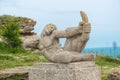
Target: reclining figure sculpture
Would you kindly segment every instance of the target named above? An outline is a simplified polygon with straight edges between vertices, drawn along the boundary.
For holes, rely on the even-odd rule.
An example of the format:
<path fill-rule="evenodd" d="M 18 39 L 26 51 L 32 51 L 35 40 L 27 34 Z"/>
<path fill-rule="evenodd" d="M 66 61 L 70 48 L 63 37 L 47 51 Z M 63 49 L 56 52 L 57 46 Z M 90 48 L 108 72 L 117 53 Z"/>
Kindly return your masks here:
<path fill-rule="evenodd" d="M 52 24 L 47 24 L 43 30 L 40 36 L 38 48 L 42 51 L 44 55 L 49 61 L 57 63 L 67 63 L 83 61 L 93 61 L 95 59 L 95 55 L 91 54 L 81 54 L 80 52 L 82 51 L 86 44 L 89 38 L 89 35 L 91 30 L 91 26 L 89 22 L 88 23 L 88 18 L 86 14 L 84 13 L 86 12 L 81 11 L 82 20 L 77 27 L 70 27 L 65 30 L 57 30 L 57 29 L 56 25 Z M 64 47 L 62 48 L 59 42 L 59 38 L 66 38 L 66 41 Z"/>

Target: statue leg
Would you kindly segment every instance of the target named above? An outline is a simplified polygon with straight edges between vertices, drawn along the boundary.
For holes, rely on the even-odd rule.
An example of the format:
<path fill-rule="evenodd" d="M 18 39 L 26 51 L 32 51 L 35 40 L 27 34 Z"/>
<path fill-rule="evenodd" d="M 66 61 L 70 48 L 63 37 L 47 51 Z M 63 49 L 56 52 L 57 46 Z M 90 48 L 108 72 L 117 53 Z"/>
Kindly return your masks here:
<path fill-rule="evenodd" d="M 81 36 L 79 36 L 80 38 L 79 39 L 81 40 L 78 40 L 78 50 L 76 51 L 81 52 L 83 50 L 86 45 L 87 41 L 88 42 L 91 29 L 91 25 L 89 23 L 85 23 L 83 26 L 83 31 Z"/>
<path fill-rule="evenodd" d="M 67 52 L 68 53 L 64 52 L 62 52 L 59 54 L 54 55 L 54 62 L 59 63 L 71 63 L 73 58 L 72 58 L 71 54 Z"/>
<path fill-rule="evenodd" d="M 89 33 L 85 33 L 80 39 L 78 42 L 77 50 L 75 51 L 80 52 L 85 48 L 85 47 L 89 39 Z"/>
<path fill-rule="evenodd" d="M 56 63 L 68 63 L 72 62 L 72 59 L 71 52 L 67 51 L 65 51 L 63 49 L 57 50 L 53 51 L 55 50 L 47 51 L 44 53 L 45 58 L 46 58 L 50 61 Z"/>
<path fill-rule="evenodd" d="M 78 34 L 72 37 L 67 38 L 64 46 L 63 49 L 69 51 L 81 52 L 86 45 L 87 42 L 89 38 L 90 30 L 91 28 L 89 24 L 86 25 L 82 27 L 84 27 L 86 28 L 83 28 L 83 32 L 80 34 Z"/>
<path fill-rule="evenodd" d="M 65 44 L 63 48 L 64 50 L 69 51 L 81 52 L 84 48 L 85 47 L 87 42 L 89 38 L 89 33 L 87 33 L 83 34 L 81 36 L 81 34 L 74 36 L 76 37 L 67 38 Z"/>
<path fill-rule="evenodd" d="M 61 54 L 54 55 L 54 61 L 52 62 L 61 63 L 69 63 L 74 62 L 87 61 L 94 61 L 96 57 L 96 55 L 94 54 L 81 54 L 79 53 L 75 54 L 72 52 L 66 52 L 68 53 L 65 52 L 63 53 L 59 53 Z"/>
<path fill-rule="evenodd" d="M 72 62 L 87 61 L 94 61 L 96 57 L 96 55 L 94 54 L 73 54 L 73 55 L 72 59 L 73 57 Z"/>
<path fill-rule="evenodd" d="M 50 61 L 56 63 L 69 63 L 73 62 L 86 61 L 94 61 L 95 59 L 95 55 L 93 54 L 81 54 L 77 52 L 71 51 L 72 52 L 68 51 L 65 51 L 62 49 L 59 50 L 46 52 L 45 51 L 44 56 Z"/>

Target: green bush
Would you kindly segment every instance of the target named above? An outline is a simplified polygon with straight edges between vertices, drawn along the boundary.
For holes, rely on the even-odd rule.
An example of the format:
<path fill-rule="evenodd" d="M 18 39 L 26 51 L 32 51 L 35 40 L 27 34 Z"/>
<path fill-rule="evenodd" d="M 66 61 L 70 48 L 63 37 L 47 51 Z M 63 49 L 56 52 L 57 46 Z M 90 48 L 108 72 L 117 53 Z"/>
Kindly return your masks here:
<path fill-rule="evenodd" d="M 18 47 L 11 47 L 4 43 L 5 42 L 0 42 L 0 53 L 26 53 L 28 52 L 23 49 L 24 48 Z"/>
<path fill-rule="evenodd" d="M 0 43 L 0 54 L 1 52 L 4 53 L 2 52 L 7 53 L 20 53 L 24 52 L 22 53 L 27 52 L 25 50 L 20 47 L 21 41 L 19 32 L 19 28 L 20 28 L 17 22 L 18 20 L 19 19 L 14 19 L 10 16 L 4 16 L 2 19 L 3 23 L 6 23 L 4 24 L 0 24 L 0 39 L 1 37 L 3 41 L 1 42 Z M 12 18 L 9 18 L 10 17 Z"/>
<path fill-rule="evenodd" d="M 3 50 L 6 46 L 6 44 L 2 42 L 0 42 L 0 50 Z"/>
<path fill-rule="evenodd" d="M 8 52 L 13 53 L 27 53 L 27 51 L 26 51 L 22 48 L 21 47 L 17 47 L 11 48 L 9 46 L 8 51 Z"/>
<path fill-rule="evenodd" d="M 16 47 L 20 46 L 21 43 L 19 31 L 19 27 L 18 24 L 15 23 L 15 21 L 10 21 L 6 19 L 6 25 L 2 25 L 0 26 L 0 30 L 1 36 L 3 40 L 8 46 L 12 47 Z"/>

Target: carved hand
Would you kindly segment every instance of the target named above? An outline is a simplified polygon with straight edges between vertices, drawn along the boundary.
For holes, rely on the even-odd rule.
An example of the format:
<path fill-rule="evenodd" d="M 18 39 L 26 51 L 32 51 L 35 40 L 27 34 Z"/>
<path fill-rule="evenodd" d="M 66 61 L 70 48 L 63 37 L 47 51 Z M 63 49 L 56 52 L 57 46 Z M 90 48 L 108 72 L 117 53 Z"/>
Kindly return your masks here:
<path fill-rule="evenodd" d="M 85 23 L 84 22 L 83 27 L 84 32 L 89 33 L 91 32 L 91 24 L 89 23 Z"/>

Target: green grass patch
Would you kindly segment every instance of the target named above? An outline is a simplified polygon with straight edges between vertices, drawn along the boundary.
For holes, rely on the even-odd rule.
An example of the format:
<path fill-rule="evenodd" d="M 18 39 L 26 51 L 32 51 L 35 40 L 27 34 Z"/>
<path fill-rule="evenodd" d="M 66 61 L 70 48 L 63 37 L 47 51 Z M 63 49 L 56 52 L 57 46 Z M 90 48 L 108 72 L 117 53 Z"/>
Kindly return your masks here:
<path fill-rule="evenodd" d="M 9 46 L 4 42 L 0 42 L 0 53 L 5 54 L 13 53 L 17 54 L 20 53 L 27 53 L 27 51 L 26 51 L 22 48 L 20 46 L 14 47 Z"/>
<path fill-rule="evenodd" d="M 13 68 L 11 67 L 22 66 L 30 66 L 37 62 L 47 62 L 48 60 L 43 57 L 41 53 L 20 53 L 16 54 L 12 53 L 7 53 L 3 54 L 5 53 L 0 53 L 0 69 Z"/>
<path fill-rule="evenodd" d="M 120 64 L 120 62 L 118 61 L 114 58 L 110 56 L 98 55 L 97 56 L 95 61 L 97 65 L 101 67 L 102 73 L 102 80 L 106 80 L 109 73 L 111 72 L 112 68 L 118 67 Z"/>
<path fill-rule="evenodd" d="M 5 79 L 6 80 L 28 80 L 28 74 L 23 74 L 21 75 L 15 75 L 9 78 Z"/>
<path fill-rule="evenodd" d="M 48 60 L 44 58 L 45 57 L 41 54 L 43 53 L 31 53 L 27 52 L 19 53 L 14 53 L 0 52 L 0 69 L 12 68 L 18 66 L 32 66 L 34 63 L 39 62 L 48 62 Z M 95 61 L 96 65 L 100 66 L 102 71 L 102 80 L 106 80 L 109 73 L 110 73 L 111 69 L 120 65 L 120 62 L 115 59 L 115 58 L 108 56 L 101 55 L 97 55 L 96 59 Z M 18 78 L 20 78 L 21 79 L 20 75 L 19 77 L 15 77 L 17 78 L 15 80 L 16 80 L 20 80 Z M 6 79 L 9 80 L 14 80 L 13 77 L 12 79 Z"/>
<path fill-rule="evenodd" d="M 11 60 L 11 61 L 15 60 L 13 57 L 5 55 L 1 55 L 0 53 L 0 60 Z"/>

